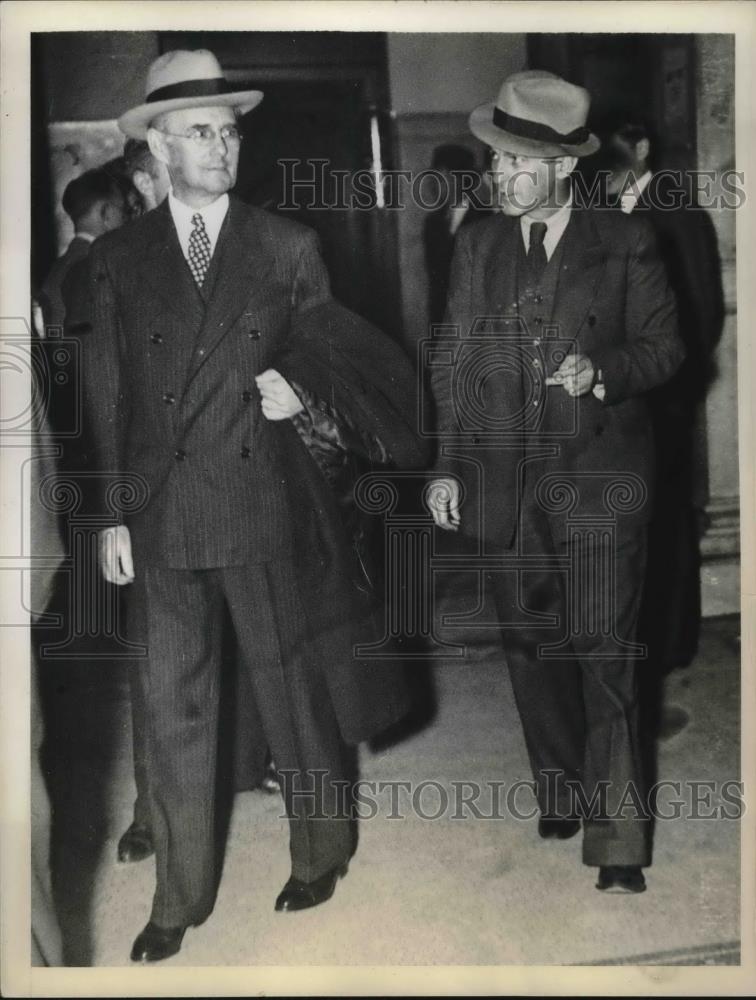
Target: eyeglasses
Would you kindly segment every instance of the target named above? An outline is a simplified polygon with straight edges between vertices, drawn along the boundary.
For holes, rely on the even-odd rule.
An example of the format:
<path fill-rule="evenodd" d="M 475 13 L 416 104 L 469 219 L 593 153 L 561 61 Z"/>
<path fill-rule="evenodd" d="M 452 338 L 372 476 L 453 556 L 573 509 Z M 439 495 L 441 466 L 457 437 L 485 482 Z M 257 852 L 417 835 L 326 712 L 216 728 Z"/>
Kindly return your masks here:
<path fill-rule="evenodd" d="M 225 143 L 240 143 L 244 135 L 236 125 L 224 125 L 217 134 L 210 125 L 195 125 L 183 133 L 175 133 L 160 129 L 162 134 L 191 141 L 198 147 L 208 147 L 213 144 L 218 134 Z"/>
<path fill-rule="evenodd" d="M 536 156 L 532 157 L 500 150 L 489 148 L 487 152 L 487 156 L 489 163 L 500 162 L 504 161 L 509 165 L 515 167 L 526 166 L 538 162 L 554 162 L 564 158 L 560 156 L 554 157 L 544 157 Z"/>

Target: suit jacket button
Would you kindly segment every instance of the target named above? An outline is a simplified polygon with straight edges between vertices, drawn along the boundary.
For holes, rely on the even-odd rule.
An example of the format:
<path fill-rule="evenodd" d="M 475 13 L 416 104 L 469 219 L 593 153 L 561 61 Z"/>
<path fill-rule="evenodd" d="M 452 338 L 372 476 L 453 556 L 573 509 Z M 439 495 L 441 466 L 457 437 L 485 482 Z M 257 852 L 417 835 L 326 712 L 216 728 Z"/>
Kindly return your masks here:
<path fill-rule="evenodd" d="M 247 333 L 248 338 L 251 339 L 256 340 L 260 338 L 260 329 L 250 329 Z"/>
<path fill-rule="evenodd" d="M 595 326 L 597 320 L 595 315 L 591 314 L 588 318 L 588 325 L 592 327 Z"/>
<path fill-rule="evenodd" d="M 175 395 L 171 392 L 164 393 L 162 398 L 165 403 L 170 405 L 175 402 Z"/>
<path fill-rule="evenodd" d="M 185 451 L 182 449 L 178 449 L 175 453 L 175 457 L 177 461 L 182 461 L 185 459 L 186 455 Z"/>
<path fill-rule="evenodd" d="M 602 425 L 597 425 L 595 429 L 595 434 L 596 436 L 600 436 L 603 434 L 604 428 Z"/>
<path fill-rule="evenodd" d="M 249 446 L 243 446 L 240 453 L 241 457 L 245 459 L 249 457 L 251 453 Z"/>
<path fill-rule="evenodd" d="M 159 333 L 153 333 L 150 338 L 150 339 L 153 344 L 159 344 L 163 342 L 163 336 Z"/>
<path fill-rule="evenodd" d="M 241 395 L 242 400 L 246 403 L 250 402 L 252 399 L 252 393 L 248 390 L 244 390 Z"/>
<path fill-rule="evenodd" d="M 542 324 L 543 320 L 541 316 L 536 316 L 534 319 L 535 324 L 539 325 Z"/>

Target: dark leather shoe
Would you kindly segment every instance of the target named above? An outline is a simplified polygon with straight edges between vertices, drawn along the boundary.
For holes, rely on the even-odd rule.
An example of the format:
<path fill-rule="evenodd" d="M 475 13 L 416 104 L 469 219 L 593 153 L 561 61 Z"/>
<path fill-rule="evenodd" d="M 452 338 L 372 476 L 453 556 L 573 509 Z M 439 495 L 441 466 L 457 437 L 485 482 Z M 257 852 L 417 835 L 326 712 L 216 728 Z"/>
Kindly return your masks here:
<path fill-rule="evenodd" d="M 636 894 L 646 891 L 646 883 L 640 866 L 602 866 L 599 870 L 598 882 L 596 884 L 596 888 L 602 891 L 613 893 Z"/>
<path fill-rule="evenodd" d="M 276 900 L 275 907 L 276 912 L 291 912 L 314 907 L 330 899 L 334 892 L 337 881 L 346 874 L 348 867 L 348 861 L 329 871 L 313 882 L 304 882 L 293 877 L 290 878 Z"/>
<path fill-rule="evenodd" d="M 581 823 L 579 819 L 559 817 L 550 817 L 546 816 L 540 818 L 538 824 L 538 832 L 540 837 L 544 839 L 553 839 L 566 840 L 576 835 L 581 830 Z"/>
<path fill-rule="evenodd" d="M 186 925 L 173 928 L 163 928 L 150 921 L 135 940 L 130 956 L 132 961 L 144 963 L 160 961 L 178 953 L 186 930 Z"/>
<path fill-rule="evenodd" d="M 118 843 L 117 852 L 118 860 L 125 863 L 136 862 L 146 859 L 154 853 L 154 846 L 150 829 L 133 822 L 121 837 Z"/>

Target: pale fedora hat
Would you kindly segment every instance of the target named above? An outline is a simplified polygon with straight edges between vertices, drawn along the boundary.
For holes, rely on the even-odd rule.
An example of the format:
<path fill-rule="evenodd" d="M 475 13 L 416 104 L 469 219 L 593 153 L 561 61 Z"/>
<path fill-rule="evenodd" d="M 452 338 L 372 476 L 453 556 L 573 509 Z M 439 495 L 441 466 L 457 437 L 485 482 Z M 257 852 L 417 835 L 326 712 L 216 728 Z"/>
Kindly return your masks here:
<path fill-rule="evenodd" d="M 165 53 L 154 61 L 148 70 L 145 91 L 145 102 L 125 112 L 118 120 L 119 127 L 127 136 L 138 139 L 145 139 L 149 123 L 162 113 L 195 107 L 221 106 L 238 108 L 243 115 L 258 105 L 264 96 L 259 90 L 234 91 L 227 82 L 217 58 L 210 50 L 200 49 L 194 51 L 176 50 Z"/>
<path fill-rule="evenodd" d="M 568 155 L 580 157 L 590 155 L 600 148 L 600 140 L 585 127 L 591 98 L 586 90 L 548 72 L 535 70 L 513 74 L 503 82 L 496 101 L 480 105 L 470 114 L 469 125 L 474 135 L 490 146 L 526 156 L 545 157 Z"/>

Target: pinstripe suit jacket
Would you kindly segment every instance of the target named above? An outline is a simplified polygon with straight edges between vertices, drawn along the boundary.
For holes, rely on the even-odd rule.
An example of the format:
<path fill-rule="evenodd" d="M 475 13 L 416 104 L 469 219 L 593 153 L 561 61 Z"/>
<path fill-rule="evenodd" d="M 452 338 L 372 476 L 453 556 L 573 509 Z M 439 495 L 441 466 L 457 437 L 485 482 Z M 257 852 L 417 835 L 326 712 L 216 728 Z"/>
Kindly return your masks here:
<path fill-rule="evenodd" d="M 83 379 L 94 449 L 90 464 L 102 472 L 103 488 L 121 471 L 138 475 L 145 484 L 145 503 L 124 517 L 131 533 L 136 573 L 145 565 L 192 569 L 251 564 L 291 556 L 301 591 L 307 595 L 308 629 L 319 641 L 325 675 L 343 737 L 353 744 L 380 732 L 407 712 L 407 691 L 400 666 L 389 661 L 354 661 L 353 644 L 381 638 L 381 626 L 371 599 L 354 587 L 354 558 L 335 497 L 290 420 L 271 422 L 263 417 L 254 376 L 271 366 L 295 373 L 306 389 L 310 370 L 318 374 L 312 387 L 365 428 L 391 442 L 394 460 L 404 465 L 424 458 L 415 430 L 413 370 L 402 351 L 382 334 L 333 301 L 313 231 L 247 205 L 232 197 L 201 298 L 182 254 L 167 204 L 95 242 L 89 258 L 90 303 L 74 317 L 93 330 L 82 339 Z M 348 387 L 359 378 L 359 405 Z M 106 511 L 106 489 L 95 502 Z"/>
<path fill-rule="evenodd" d="M 167 203 L 133 223 L 98 240 L 91 250 L 90 273 L 94 335 L 84 341 L 85 376 L 95 449 L 93 465 L 104 472 L 127 472 L 143 478 L 147 492 L 144 504 L 127 518 L 137 561 L 174 568 L 211 568 L 270 560 L 288 547 L 291 521 L 281 447 L 297 435 L 289 421 L 271 422 L 263 417 L 254 377 L 268 367 L 286 344 L 296 315 L 330 299 L 328 279 L 313 232 L 232 198 L 201 295 L 182 254 Z"/>

